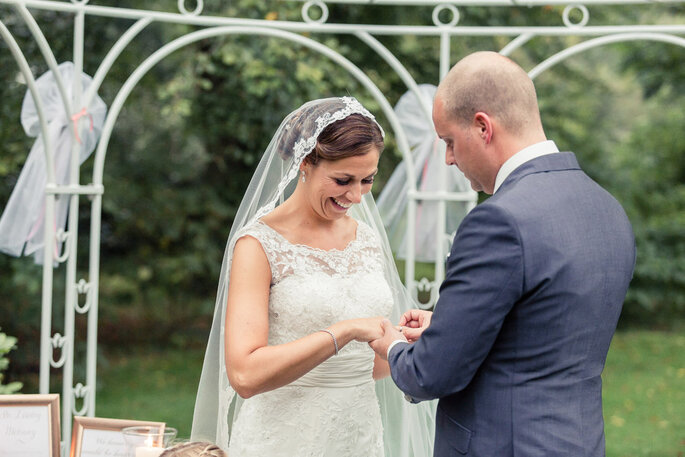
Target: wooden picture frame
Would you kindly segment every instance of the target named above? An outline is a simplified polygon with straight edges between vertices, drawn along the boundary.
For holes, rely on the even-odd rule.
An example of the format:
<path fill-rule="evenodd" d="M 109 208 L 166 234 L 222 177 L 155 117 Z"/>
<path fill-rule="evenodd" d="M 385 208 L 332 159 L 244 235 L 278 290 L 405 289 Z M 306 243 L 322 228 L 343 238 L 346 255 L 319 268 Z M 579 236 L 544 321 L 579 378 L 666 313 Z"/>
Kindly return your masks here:
<path fill-rule="evenodd" d="M 60 457 L 60 427 L 59 394 L 20 394 L 18 395 L 0 395 L 0 457 L 11 456 L 30 455 L 38 457 Z"/>
<path fill-rule="evenodd" d="M 144 426 L 165 427 L 165 422 L 157 422 L 133 420 L 75 416 L 73 422 L 70 457 L 127 457 L 126 444 L 121 432 L 123 428 L 137 426 Z"/>

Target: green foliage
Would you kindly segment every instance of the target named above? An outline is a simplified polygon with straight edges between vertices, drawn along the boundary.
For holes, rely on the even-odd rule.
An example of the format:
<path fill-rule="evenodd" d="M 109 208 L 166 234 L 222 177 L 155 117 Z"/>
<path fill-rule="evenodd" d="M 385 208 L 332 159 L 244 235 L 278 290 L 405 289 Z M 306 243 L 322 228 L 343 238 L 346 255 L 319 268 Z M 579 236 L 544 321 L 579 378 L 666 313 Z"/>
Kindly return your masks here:
<path fill-rule="evenodd" d="M 676 93 L 672 87 L 662 86 L 658 93 L 653 95 L 646 106 L 649 116 L 640 120 L 627 142 L 623 145 L 616 179 L 613 186 L 618 194 L 625 196 L 624 206 L 633 224 L 637 241 L 638 256 L 635 274 L 628 297 L 624 313 L 626 320 L 635 323 L 643 322 L 646 318 L 668 326 L 669 321 L 685 314 L 685 163 L 682 159 L 685 155 L 685 118 L 680 107 L 685 103 L 685 95 Z"/>
<path fill-rule="evenodd" d="M 9 358 L 5 356 L 16 347 L 17 338 L 9 336 L 2 332 L 0 332 L 0 395 L 7 394 L 12 394 L 18 392 L 22 387 L 22 382 L 11 382 L 8 384 L 3 384 L 4 375 L 2 372 L 8 368 L 9 364 Z"/>
<path fill-rule="evenodd" d="M 355 95 L 376 114 L 388 133 L 374 192 L 378 193 L 399 160 L 391 128 L 376 103 L 357 80 L 321 54 L 287 41 L 256 36 L 228 35 L 193 43 L 171 54 L 147 73 L 126 101 L 113 131 L 105 163 L 100 270 L 99 341 L 110 344 L 147 341 L 204 344 L 225 243 L 235 213 L 254 168 L 278 124 L 287 113 L 309 99 L 344 94 Z M 576 152 L 584 169 L 621 201 L 635 227 L 639 262 L 624 311 L 624 323 L 652 325 L 677 319 L 685 311 L 684 182 L 683 105 L 684 99 L 683 47 L 651 42 L 608 45 L 571 58 L 536 79 L 546 134 L 563 149 Z M 24 341 L 39 341 L 41 270 L 29 260 L 0 255 L 0 314 L 5 330 Z M 26 86 L 17 80 L 17 68 L 4 42 L 0 42 L 0 202 L 7 201 L 34 139 L 24 135 L 18 117 Z M 115 62 L 99 93 L 109 106 L 134 67 L 166 43 L 195 29 L 154 23 L 147 27 Z M 397 74 L 356 36 L 302 34 L 335 50 L 360 67 L 394 104 L 407 89 Z M 395 37 L 378 35 L 378 39 L 393 52 L 419 84 L 438 82 L 439 40 L 434 37 Z M 431 25 L 432 7 L 330 5 L 329 22 Z M 559 25 L 563 5 L 534 8 L 461 7 L 461 25 Z M 86 16 L 85 71 L 93 76 L 106 52 L 131 23 L 125 20 Z M 652 5 L 631 8 L 591 7 L 591 24 L 622 24 L 630 20 L 682 23 L 685 12 L 682 6 Z M 207 5 L 207 13 L 225 16 L 299 21 L 301 4 L 238 0 L 228 3 Z M 59 62 L 70 59 L 72 21 L 69 15 L 36 10 L 35 15 Z M 527 69 L 580 39 L 560 37 L 537 37 L 511 56 Z M 37 76 L 48 70 L 33 39 L 12 9 L 2 5 L 3 21 L 14 34 Z M 512 37 L 454 37 L 451 41 L 452 62 L 475 50 L 502 48 Z M 80 204 L 78 278 L 88 278 L 90 211 L 86 197 Z M 64 267 L 58 268 L 54 282 L 53 331 L 59 331 L 63 314 Z M 38 353 L 20 344 L 11 368 L 15 372 L 36 371 Z M 111 2 L 115 6 L 173 10 L 165 0 Z M 92 182 L 92 158 L 82 169 L 81 183 Z M 77 330 L 86 323 L 77 315 Z"/>
<path fill-rule="evenodd" d="M 685 74 L 680 63 L 685 57 L 685 49 L 669 44 L 649 42 L 639 42 L 597 48 L 571 58 L 539 76 L 536 82 L 543 121 L 548 138 L 553 139 L 561 149 L 574 151 L 585 171 L 616 197 L 624 207 L 633 225 L 637 247 L 637 265 L 621 318 L 621 325 L 671 327 L 685 315 L 685 175 L 685 116 L 681 110 L 685 99 Z M 552 39 L 540 39 L 514 55 L 515 60 L 535 64 L 555 52 L 556 45 Z M 685 9 L 669 9 L 680 18 L 655 16 L 652 11 L 644 12 L 645 18 L 657 22 L 682 20 Z M 599 15 L 615 23 L 621 23 L 620 12 L 608 7 L 598 10 Z"/>

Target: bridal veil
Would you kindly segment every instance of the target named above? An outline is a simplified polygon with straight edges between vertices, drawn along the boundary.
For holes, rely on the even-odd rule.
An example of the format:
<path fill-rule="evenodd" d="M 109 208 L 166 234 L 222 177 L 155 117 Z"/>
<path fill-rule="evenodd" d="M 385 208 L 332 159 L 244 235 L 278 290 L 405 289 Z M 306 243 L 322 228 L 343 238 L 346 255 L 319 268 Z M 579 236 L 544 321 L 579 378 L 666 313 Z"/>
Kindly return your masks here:
<path fill-rule="evenodd" d="M 277 130 L 260 161 L 240 205 L 230 232 L 222 264 L 214 315 L 197 395 L 191 436 L 192 440 L 209 440 L 227 449 L 232 424 L 239 412 L 242 400 L 230 386 L 224 361 L 225 319 L 229 274 L 236 237 L 240 230 L 268 213 L 285 200 L 294 190 L 301 162 L 314 148 L 319 135 L 325 127 L 352 114 L 359 114 L 375 119 L 357 100 L 351 97 L 342 97 L 310 101 L 287 116 Z M 412 404 L 407 401 L 389 377 L 376 383 L 376 390 L 380 403 L 384 432 L 385 457 L 427 457 L 432 455 L 434 428 L 434 404 L 430 402 Z M 359 204 L 353 206 L 347 214 L 371 226 L 381 241 L 384 257 L 384 275 L 393 293 L 394 303 L 392 321 L 398 322 L 403 312 L 415 306 L 399 278 L 388 241 L 371 193 L 367 193 Z"/>

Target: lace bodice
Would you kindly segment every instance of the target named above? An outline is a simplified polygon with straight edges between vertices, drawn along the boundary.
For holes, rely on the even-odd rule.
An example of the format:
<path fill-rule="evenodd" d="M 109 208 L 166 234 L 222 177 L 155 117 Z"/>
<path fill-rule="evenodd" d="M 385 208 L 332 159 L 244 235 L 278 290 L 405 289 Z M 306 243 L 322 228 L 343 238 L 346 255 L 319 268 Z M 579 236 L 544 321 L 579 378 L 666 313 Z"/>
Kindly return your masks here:
<path fill-rule="evenodd" d="M 384 316 L 389 317 L 392 309 L 392 296 L 384 277 L 379 244 L 373 231 L 365 224 L 359 223 L 356 236 L 343 250 L 324 250 L 292 243 L 266 224 L 260 221 L 245 229 L 244 233 L 260 241 L 270 264 L 272 275 L 269 309 L 269 344 L 281 344 L 297 339 L 342 320 L 363 317 Z M 367 344 L 352 342 L 342 350 L 348 352 L 358 345 L 371 354 Z"/>
<path fill-rule="evenodd" d="M 232 431 L 229 452 L 232 457 L 264 456 L 317 456 L 322 457 L 383 456 L 381 419 L 372 376 L 374 354 L 367 343 L 352 341 L 342 348 L 338 356 L 332 357 L 289 385 L 245 400 Z M 359 223 L 355 239 L 343 250 L 323 250 L 304 245 L 293 244 L 265 223 L 260 221 L 242 230 L 238 237 L 251 236 L 259 241 L 268 259 L 272 275 L 269 304 L 269 345 L 286 343 L 315 332 L 341 320 L 382 315 L 389 318 L 392 308 L 392 293 L 384 277 L 380 245 L 373 230 L 364 223 Z"/>
<path fill-rule="evenodd" d="M 290 242 L 278 232 L 262 221 L 258 221 L 254 224 L 246 227 L 240 232 L 239 238 L 246 235 L 254 237 L 260 242 L 267 256 L 272 272 L 272 285 L 277 284 L 288 277 L 294 275 L 307 276 L 319 273 L 324 273 L 330 276 L 342 277 L 358 273 L 382 272 L 381 252 L 378 240 L 369 226 L 363 223 L 358 224 L 356 236 L 343 250 L 334 249 L 330 250 L 325 250 L 301 244 L 295 244 Z"/>

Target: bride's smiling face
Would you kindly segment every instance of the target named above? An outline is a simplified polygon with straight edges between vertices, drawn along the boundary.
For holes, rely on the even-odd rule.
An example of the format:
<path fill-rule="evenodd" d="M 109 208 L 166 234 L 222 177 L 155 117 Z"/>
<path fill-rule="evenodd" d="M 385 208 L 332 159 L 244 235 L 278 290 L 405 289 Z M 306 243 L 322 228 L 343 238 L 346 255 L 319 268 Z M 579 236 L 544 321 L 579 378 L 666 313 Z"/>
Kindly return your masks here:
<path fill-rule="evenodd" d="M 333 220 L 343 217 L 352 205 L 360 202 L 362 196 L 371 190 L 374 178 L 377 172 L 380 153 L 375 147 L 365 154 L 349 157 L 333 161 L 321 160 L 315 165 L 309 164 L 302 165 L 307 180 L 299 185 L 303 186 L 308 201 L 315 213 L 325 219 Z"/>

